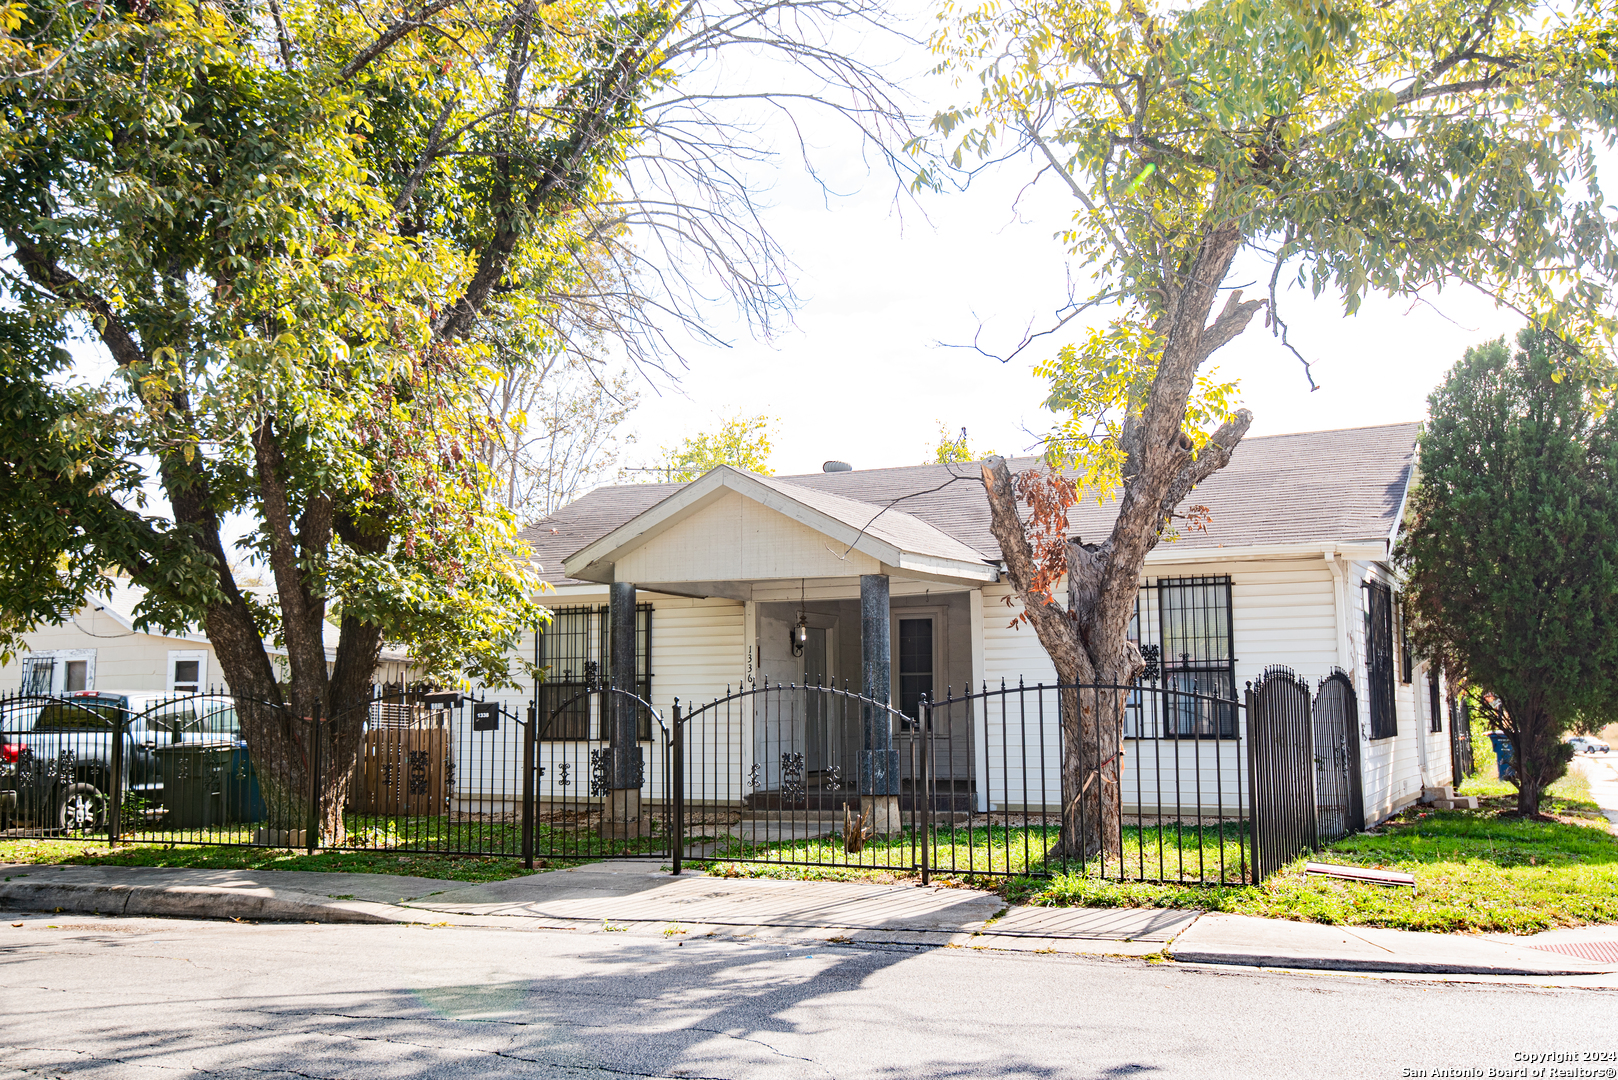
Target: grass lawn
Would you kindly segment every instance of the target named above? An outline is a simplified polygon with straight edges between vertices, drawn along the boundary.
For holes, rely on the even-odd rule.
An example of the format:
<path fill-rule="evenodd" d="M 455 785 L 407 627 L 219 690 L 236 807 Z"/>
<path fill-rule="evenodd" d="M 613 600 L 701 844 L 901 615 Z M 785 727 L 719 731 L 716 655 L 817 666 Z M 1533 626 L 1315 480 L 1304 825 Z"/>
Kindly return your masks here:
<path fill-rule="evenodd" d="M 1550 788 L 1544 806 L 1555 821 L 1520 821 L 1498 815 L 1515 807 L 1515 789 L 1496 780 L 1468 779 L 1462 791 L 1480 796 L 1479 811 L 1435 811 L 1416 806 L 1369 833 L 1349 837 L 1287 866 L 1260 886 L 1217 883 L 1217 873 L 1205 884 L 1163 885 L 1144 882 L 1113 882 L 1074 872 L 1040 876 L 991 877 L 985 870 L 1021 867 L 1024 855 L 1042 851 L 1055 835 L 1024 838 L 1012 829 L 1010 845 L 985 835 L 943 849 L 937 862 L 947 867 L 953 851 L 957 873 L 939 872 L 934 881 L 996 890 L 1010 902 L 1054 906 L 1128 906 L 1197 909 L 1312 922 L 1415 930 L 1530 933 L 1561 926 L 1618 922 L 1618 842 L 1589 796 L 1588 780 L 1574 772 Z M 863 867 L 831 865 L 836 855 L 846 859 L 834 842 L 814 841 L 760 848 L 721 848 L 702 866 L 716 875 L 884 881 L 914 880 L 920 876 L 893 864 L 908 863 L 911 841 L 906 837 L 866 848 Z M 1418 879 L 1415 891 L 1303 875 L 1305 860 L 1404 870 Z M 732 861 L 742 855 L 764 853 L 824 863 L 810 866 Z M 1156 850 L 1150 830 L 1127 841 Z M 1216 838 L 1204 836 L 1210 850 Z"/>
<path fill-rule="evenodd" d="M 178 839 L 158 833 L 134 833 L 134 840 L 110 849 L 104 839 L 0 839 L 0 863 L 138 866 L 209 869 L 266 869 L 393 874 L 471 882 L 501 880 L 531 873 L 522 866 L 519 826 L 508 824 L 471 823 L 434 818 L 354 818 L 349 823 L 351 844 L 372 846 L 371 850 L 322 850 L 311 856 L 300 850 L 246 846 L 222 846 L 227 843 L 241 844 L 251 833 L 250 825 L 191 830 Z M 577 866 L 609 854 L 625 854 L 662 846 L 661 837 L 638 840 L 606 840 L 589 830 L 555 830 L 542 824 L 536 831 L 535 852 L 559 851 L 563 856 L 536 855 L 535 870 Z M 438 855 L 408 848 L 453 846 L 480 848 L 495 854 L 476 856 Z M 215 834 L 220 846 L 191 842 L 208 833 Z"/>
<path fill-rule="evenodd" d="M 908 831 L 884 838 L 872 838 L 858 855 L 844 852 L 840 836 L 772 843 L 751 843 L 730 836 L 721 841 L 704 863 L 723 864 L 751 859 L 797 864 L 786 874 L 769 873 L 768 862 L 724 871 L 733 874 L 843 878 L 908 876 L 918 856 L 915 833 Z M 1168 823 L 1161 827 L 1151 824 L 1124 829 L 1124 867 L 1126 876 L 1149 878 L 1179 878 L 1208 883 L 1240 883 L 1247 873 L 1247 855 L 1238 824 L 1197 826 Z M 1046 858 L 1059 841 L 1059 829 L 1054 826 L 980 827 L 941 826 L 934 830 L 933 872 L 947 876 L 1013 875 L 1059 871 L 1065 867 Z"/>
<path fill-rule="evenodd" d="M 1023 903 L 1056 905 L 1181 907 L 1314 922 L 1415 930 L 1531 933 L 1560 926 L 1618 922 L 1618 842 L 1589 796 L 1589 783 L 1582 775 L 1572 773 L 1551 787 L 1544 805 L 1555 821 L 1523 821 L 1500 817 L 1498 812 L 1515 808 L 1515 788 L 1495 780 L 1467 779 L 1462 792 L 1480 796 L 1479 811 L 1435 811 L 1415 806 L 1369 833 L 1348 837 L 1283 869 L 1260 886 L 1216 888 L 1107 883 L 1076 875 L 1015 879 L 1003 888 L 1008 898 Z M 1416 890 L 1304 876 L 1305 860 L 1402 870 L 1416 876 Z"/>
<path fill-rule="evenodd" d="M 401 855 L 391 851 L 321 851 L 312 856 L 300 851 L 270 848 L 190 845 L 122 844 L 110 851 L 104 841 L 41 840 L 0 840 L 0 863 L 130 866 L 211 869 L 296 870 L 392 874 L 471 882 L 502 880 L 527 874 L 520 858 L 494 857 L 458 857 L 414 854 Z M 550 869 L 578 864 L 573 860 L 546 860 L 542 863 Z M 536 868 L 543 862 L 536 858 Z"/>

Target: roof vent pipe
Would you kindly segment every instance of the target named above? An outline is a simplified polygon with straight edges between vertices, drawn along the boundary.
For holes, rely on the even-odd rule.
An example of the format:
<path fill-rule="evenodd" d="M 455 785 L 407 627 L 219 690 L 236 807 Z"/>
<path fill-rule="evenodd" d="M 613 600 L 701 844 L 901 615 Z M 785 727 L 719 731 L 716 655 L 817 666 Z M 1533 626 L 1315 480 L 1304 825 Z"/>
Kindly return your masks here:
<path fill-rule="evenodd" d="M 823 461 L 822 469 L 823 473 L 830 473 L 849 472 L 853 471 L 853 466 L 846 462 L 834 460 Z"/>

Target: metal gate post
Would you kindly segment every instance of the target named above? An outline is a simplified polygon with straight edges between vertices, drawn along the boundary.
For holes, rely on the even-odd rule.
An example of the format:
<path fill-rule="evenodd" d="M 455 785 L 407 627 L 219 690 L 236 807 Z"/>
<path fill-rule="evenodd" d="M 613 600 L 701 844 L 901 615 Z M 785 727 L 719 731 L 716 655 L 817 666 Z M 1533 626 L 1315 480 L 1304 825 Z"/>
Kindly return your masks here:
<path fill-rule="evenodd" d="M 1310 853 L 1318 852 L 1321 848 L 1319 830 L 1318 800 L 1313 769 L 1306 766 L 1300 782 L 1300 790 L 1306 791 L 1309 796 L 1309 831 L 1312 838 Z M 1305 760 L 1312 763 L 1313 759 L 1313 716 L 1311 696 L 1306 688 L 1302 694 L 1303 718 L 1301 737 L 1306 740 L 1307 754 Z"/>
<path fill-rule="evenodd" d="M 1247 682 L 1245 697 L 1247 718 L 1248 754 L 1248 784 L 1249 830 L 1251 853 L 1252 884 L 1261 886 L 1263 879 L 1260 850 L 1261 813 L 1259 795 L 1260 785 L 1256 747 L 1264 732 L 1259 710 L 1255 707 L 1255 697 L 1251 682 Z"/>
<path fill-rule="evenodd" d="M 929 885 L 931 865 L 930 850 L 933 839 L 931 824 L 931 807 L 930 772 L 932 749 L 932 707 L 924 693 L 919 703 L 921 756 L 920 767 L 920 793 L 921 803 L 920 826 L 920 853 L 922 886 Z"/>
<path fill-rule="evenodd" d="M 680 703 L 677 697 L 672 705 L 672 795 L 673 799 L 671 839 L 671 849 L 672 875 L 681 875 L 684 841 L 684 742 Z"/>
<path fill-rule="evenodd" d="M 535 771 L 535 748 L 539 710 L 537 694 L 534 703 L 529 710 L 523 738 L 523 772 L 521 822 L 522 855 L 525 869 L 533 870 L 534 866 Z"/>
<path fill-rule="evenodd" d="M 106 813 L 109 845 L 115 847 L 120 837 L 121 831 L 122 772 L 124 765 L 124 740 L 127 735 L 128 716 L 121 712 L 115 725 L 111 750 L 111 772 Z"/>

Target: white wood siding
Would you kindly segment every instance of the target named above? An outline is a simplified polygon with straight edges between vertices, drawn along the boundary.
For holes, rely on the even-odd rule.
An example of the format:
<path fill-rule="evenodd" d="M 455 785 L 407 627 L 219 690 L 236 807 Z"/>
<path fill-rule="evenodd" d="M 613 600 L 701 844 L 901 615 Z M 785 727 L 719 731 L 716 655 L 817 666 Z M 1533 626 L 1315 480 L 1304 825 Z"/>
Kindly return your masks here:
<path fill-rule="evenodd" d="M 727 686 L 738 689 L 746 675 L 748 658 L 744 627 L 744 603 L 728 600 L 691 600 L 673 598 L 654 601 L 652 700 L 670 718 L 673 700 L 677 697 L 687 715 L 725 693 Z M 714 798 L 730 802 L 742 798 L 740 761 L 747 748 L 737 707 L 701 711 L 685 726 L 686 789 L 709 791 Z"/>
<path fill-rule="evenodd" d="M 619 557 L 614 570 L 618 580 L 654 582 L 775 579 L 813 577 L 840 577 L 881 572 L 879 562 L 859 551 L 847 552 L 824 535 L 734 491 L 728 493 L 638 548 Z"/>
<path fill-rule="evenodd" d="M 1361 731 L 1361 763 L 1366 825 L 1376 824 L 1419 800 L 1424 786 L 1421 744 L 1426 741 L 1429 768 L 1425 777 L 1426 786 L 1437 786 L 1450 781 L 1447 723 L 1443 735 L 1425 734 L 1425 709 L 1417 696 L 1427 693 L 1419 675 L 1410 683 L 1403 682 L 1403 660 L 1400 654 L 1397 619 L 1393 642 L 1397 674 L 1394 685 L 1396 736 L 1372 741 L 1370 737 L 1370 690 L 1367 660 L 1367 590 L 1361 586 L 1369 579 L 1395 588 L 1397 603 L 1397 582 L 1385 564 L 1359 561 L 1349 564 L 1345 592 L 1350 659 L 1348 669 L 1353 678 L 1358 702 Z"/>
<path fill-rule="evenodd" d="M 1056 673 L 1053 664 L 1032 627 L 1023 622 L 1013 629 L 1010 622 L 1022 614 L 1023 606 L 1009 585 L 997 584 L 983 588 L 982 616 L 983 660 L 982 684 L 997 689 L 1003 679 L 1008 686 L 1015 686 L 1021 677 L 1027 685 L 1056 682 Z"/>
<path fill-rule="evenodd" d="M 17 690 L 21 685 L 22 655 L 63 650 L 95 650 L 94 689 L 165 692 L 168 688 L 168 658 L 170 651 L 204 651 L 209 681 L 223 683 L 222 674 L 210 644 L 194 637 L 170 637 L 133 631 L 104 611 L 97 611 L 89 605 L 65 624 L 41 628 L 25 636 L 29 649 L 0 668 L 0 690 Z"/>
<path fill-rule="evenodd" d="M 1238 695 L 1270 665 L 1285 665 L 1314 686 L 1339 665 L 1352 676 L 1357 691 L 1362 737 L 1362 775 L 1367 822 L 1378 821 L 1420 797 L 1423 779 L 1418 745 L 1426 739 L 1429 787 L 1448 781 L 1448 733 L 1427 735 L 1415 691 L 1425 694 L 1425 685 L 1396 683 L 1399 738 L 1369 742 L 1368 685 L 1364 659 L 1365 627 L 1364 590 L 1358 587 L 1373 564 L 1348 562 L 1343 612 L 1339 612 L 1338 582 L 1323 555 L 1219 562 L 1155 563 L 1147 567 L 1151 579 L 1229 574 L 1232 580 L 1232 622 Z M 1245 744 L 1126 739 L 1125 794 L 1126 814 L 1201 805 L 1210 811 L 1221 796 L 1226 806 L 1244 805 L 1247 782 Z M 1023 738 L 1021 726 L 1003 726 L 993 708 L 980 724 L 979 775 L 990 779 L 979 800 L 995 807 L 1023 805 L 1025 778 L 1021 763 L 1027 755 L 1030 801 L 1042 797 L 1053 811 L 1060 796 L 1052 779 L 1041 792 L 1033 779 L 1041 751 L 1049 764 L 1059 753 L 1054 723 L 1045 725 L 1043 741 Z M 1030 626 L 1007 627 L 1022 605 L 1004 606 L 1011 587 L 999 584 L 984 588 L 981 623 L 984 675 L 991 688 L 1016 685 L 1019 675 L 1027 685 L 1055 682 L 1054 668 Z"/>
<path fill-rule="evenodd" d="M 672 724 L 675 699 L 686 712 L 724 693 L 727 685 L 738 687 L 746 672 L 742 603 L 730 600 L 643 596 L 640 601 L 652 603 L 651 700 L 665 724 Z M 472 732 L 469 710 L 456 732 L 458 801 L 465 810 L 478 810 L 480 801 L 512 812 L 520 795 L 521 771 L 520 740 L 503 730 L 497 733 Z M 742 747 L 734 709 L 728 719 L 721 711 L 702 714 L 686 730 L 686 757 L 688 784 L 700 777 L 710 786 L 714 775 L 726 779 L 725 798 L 739 798 Z M 600 802 L 589 798 L 589 753 L 606 745 L 602 740 L 575 741 L 543 740 L 537 748 L 537 763 L 544 769 L 535 790 L 553 809 Z M 645 748 L 649 798 L 662 799 L 664 791 L 662 734 L 654 719 L 654 739 Z M 532 697 L 531 685 L 490 691 L 474 688 L 474 693 L 497 701 L 512 715 L 525 716 Z M 596 594 L 570 594 L 555 606 L 606 604 L 606 591 Z M 519 655 L 512 656 L 512 671 L 519 671 Z M 597 635 L 592 634 L 589 647 L 594 652 Z"/>

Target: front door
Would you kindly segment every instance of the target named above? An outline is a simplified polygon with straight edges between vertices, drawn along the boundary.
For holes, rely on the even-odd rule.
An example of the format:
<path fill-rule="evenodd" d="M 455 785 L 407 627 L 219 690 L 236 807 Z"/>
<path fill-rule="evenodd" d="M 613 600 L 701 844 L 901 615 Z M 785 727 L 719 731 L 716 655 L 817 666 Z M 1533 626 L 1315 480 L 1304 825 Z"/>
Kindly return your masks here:
<path fill-rule="evenodd" d="M 935 619 L 933 615 L 918 616 L 900 616 L 897 620 L 898 699 L 896 703 L 900 711 L 913 720 L 919 719 L 919 705 L 924 695 L 928 701 L 935 699 Z"/>
<path fill-rule="evenodd" d="M 803 695 L 805 710 L 805 769 L 811 773 L 821 772 L 829 767 L 831 754 L 827 718 L 827 695 L 805 689 Z M 805 687 L 831 686 L 831 678 L 828 666 L 828 630 L 824 627 L 807 627 L 807 636 L 804 647 L 801 685 Z"/>

